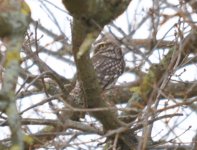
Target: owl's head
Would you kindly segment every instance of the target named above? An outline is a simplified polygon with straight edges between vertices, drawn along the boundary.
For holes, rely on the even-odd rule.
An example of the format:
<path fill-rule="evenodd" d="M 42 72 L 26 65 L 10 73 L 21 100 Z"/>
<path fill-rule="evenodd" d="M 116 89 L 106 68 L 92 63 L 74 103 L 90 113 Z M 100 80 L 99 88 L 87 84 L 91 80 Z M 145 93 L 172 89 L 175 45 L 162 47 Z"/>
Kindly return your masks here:
<path fill-rule="evenodd" d="M 110 39 L 104 39 L 106 40 L 101 40 L 97 41 L 95 45 L 94 46 L 94 55 L 100 55 L 113 58 L 117 58 L 118 59 L 122 57 L 122 50 L 120 46 L 119 44 L 118 46 L 118 43 Z"/>
<path fill-rule="evenodd" d="M 121 43 L 118 39 L 118 38 L 113 35 L 109 33 L 105 34 L 99 39 L 100 40 L 95 41 L 94 45 L 93 43 L 94 55 L 99 53 L 102 54 L 108 52 L 112 53 L 113 52 L 119 54 L 117 55 L 122 55 L 121 46 L 120 48 Z"/>

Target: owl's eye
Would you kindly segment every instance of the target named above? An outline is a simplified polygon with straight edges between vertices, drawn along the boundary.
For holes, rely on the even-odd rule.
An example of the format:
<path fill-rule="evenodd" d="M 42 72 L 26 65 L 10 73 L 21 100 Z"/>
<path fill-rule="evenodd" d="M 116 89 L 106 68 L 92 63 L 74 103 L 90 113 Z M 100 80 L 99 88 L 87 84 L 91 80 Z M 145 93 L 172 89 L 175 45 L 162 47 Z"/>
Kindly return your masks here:
<path fill-rule="evenodd" d="M 103 48 L 101 49 L 105 48 L 106 44 L 104 43 L 98 45 L 98 49 L 100 49 Z"/>

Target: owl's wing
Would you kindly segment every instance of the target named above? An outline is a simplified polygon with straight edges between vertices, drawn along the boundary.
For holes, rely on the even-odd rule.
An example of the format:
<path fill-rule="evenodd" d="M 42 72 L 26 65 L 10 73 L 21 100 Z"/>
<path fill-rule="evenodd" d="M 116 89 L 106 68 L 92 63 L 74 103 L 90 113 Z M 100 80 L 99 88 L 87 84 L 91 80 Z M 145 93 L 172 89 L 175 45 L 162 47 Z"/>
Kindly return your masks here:
<path fill-rule="evenodd" d="M 114 83 L 118 77 L 122 74 L 124 66 L 123 65 L 121 61 L 122 61 L 121 59 L 117 59 L 106 57 L 101 55 L 97 55 L 93 57 L 92 60 L 95 71 L 96 71 L 99 82 L 102 88 L 103 89 L 104 89 L 108 86 Z"/>

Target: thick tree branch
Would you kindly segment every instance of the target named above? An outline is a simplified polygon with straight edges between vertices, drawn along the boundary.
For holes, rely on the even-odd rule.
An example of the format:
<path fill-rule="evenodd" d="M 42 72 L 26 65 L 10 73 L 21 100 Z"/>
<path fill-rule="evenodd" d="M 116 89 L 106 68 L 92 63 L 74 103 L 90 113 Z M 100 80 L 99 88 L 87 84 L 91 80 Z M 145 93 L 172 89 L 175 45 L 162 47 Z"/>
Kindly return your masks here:
<path fill-rule="evenodd" d="M 197 83 L 195 82 L 179 82 L 177 83 L 169 82 L 163 90 L 163 93 L 166 95 L 161 95 L 160 97 L 161 99 L 166 98 L 166 99 L 175 98 L 185 99 L 186 98 L 191 98 L 197 96 Z M 130 83 L 132 84 L 126 84 L 124 87 L 124 84 L 120 86 L 117 86 L 113 88 L 106 91 L 105 92 L 103 95 L 105 100 L 112 102 L 115 104 L 127 103 L 129 98 L 131 97 L 133 93 L 131 90 L 134 87 L 139 86 L 139 83 L 135 82 Z"/>
<path fill-rule="evenodd" d="M 79 78 L 82 82 L 82 87 L 84 90 L 87 106 L 90 108 L 101 107 L 105 107 L 108 105 L 102 99 L 100 95 L 101 94 L 101 90 L 98 83 L 94 69 L 90 60 L 89 53 L 90 45 L 85 44 L 86 46 L 85 48 L 83 44 L 92 38 L 96 38 L 103 26 L 122 13 L 126 8 L 130 1 L 125 1 L 125 3 L 121 3 L 121 1 L 101 1 L 97 4 L 98 1 L 87 1 L 83 3 L 79 8 L 78 0 L 71 1 L 65 0 L 64 3 L 66 7 L 72 14 L 74 18 L 72 33 L 73 51 L 75 60 L 77 67 Z M 108 112 L 102 111 L 104 112 L 92 112 L 93 116 L 95 117 L 102 123 L 105 130 L 115 129 L 124 125 L 118 120 L 113 111 L 106 111 Z M 132 143 L 125 134 L 121 136 L 122 142 L 126 145 L 127 149 L 132 149 Z M 84 54 L 79 57 L 78 58 L 78 53 L 82 48 Z M 92 24 L 92 21 L 96 22 L 101 28 Z M 103 9 L 99 8 L 102 6 Z"/>

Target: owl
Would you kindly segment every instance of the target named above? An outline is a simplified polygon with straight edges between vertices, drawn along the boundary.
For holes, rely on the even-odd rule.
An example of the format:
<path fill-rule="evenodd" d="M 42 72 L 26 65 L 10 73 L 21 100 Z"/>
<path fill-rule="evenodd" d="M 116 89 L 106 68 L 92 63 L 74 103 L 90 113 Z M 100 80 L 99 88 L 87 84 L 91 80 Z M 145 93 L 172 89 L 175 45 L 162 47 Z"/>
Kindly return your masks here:
<path fill-rule="evenodd" d="M 100 84 L 101 88 L 103 91 L 107 88 L 114 84 L 118 78 L 123 72 L 125 67 L 125 64 L 121 48 L 117 41 L 111 39 L 107 39 L 105 38 L 96 42 L 93 47 L 94 54 L 93 54 L 92 58 L 91 58 L 94 69 L 95 69 L 99 84 Z M 82 91 L 83 91 L 80 85 L 79 81 L 77 81 L 75 87 L 70 93 L 70 95 L 75 102 L 74 103 L 78 105 L 78 104 L 83 103 L 83 97 L 81 97 L 83 93 Z"/>
<path fill-rule="evenodd" d="M 97 42 L 94 47 L 94 54 L 92 58 L 92 62 L 97 75 L 98 80 L 100 85 L 102 89 L 103 90 L 110 86 L 114 84 L 118 78 L 123 72 L 125 67 L 125 64 L 123 56 L 121 47 L 119 46 L 117 42 L 113 40 L 108 39 L 106 40 Z"/>

